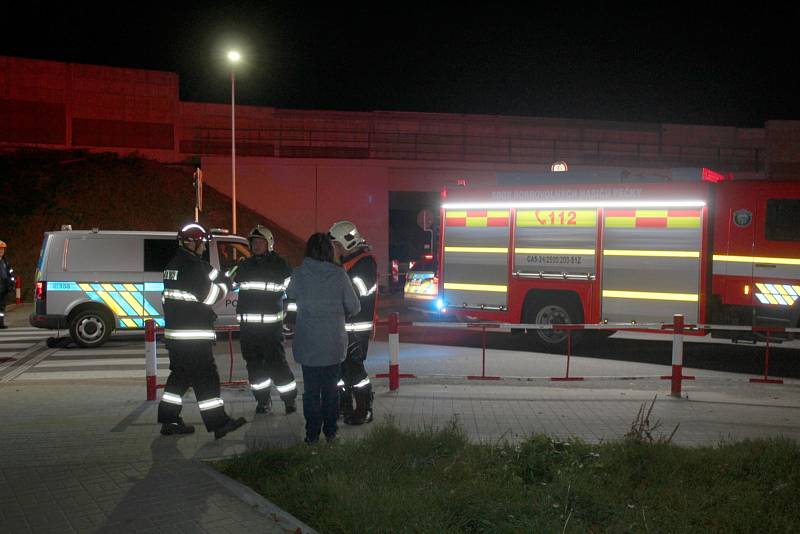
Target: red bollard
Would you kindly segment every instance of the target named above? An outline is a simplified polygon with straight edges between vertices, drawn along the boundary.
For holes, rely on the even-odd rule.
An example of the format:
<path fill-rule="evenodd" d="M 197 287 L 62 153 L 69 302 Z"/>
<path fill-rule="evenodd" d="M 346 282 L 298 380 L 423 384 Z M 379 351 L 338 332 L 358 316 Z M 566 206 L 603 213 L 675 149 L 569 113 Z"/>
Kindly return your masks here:
<path fill-rule="evenodd" d="M 487 324 L 481 324 L 482 336 L 482 372 L 480 376 L 472 375 L 468 375 L 467 378 L 469 380 L 501 380 L 501 376 L 487 376 L 485 370 L 486 372 L 486 331 L 487 327 L 498 327 L 501 325 Z"/>
<path fill-rule="evenodd" d="M 389 389 L 392 391 L 399 389 L 399 364 L 398 360 L 399 354 L 399 314 L 396 312 L 390 314 L 388 322 L 388 339 L 390 360 L 389 371 Z"/>
<path fill-rule="evenodd" d="M 770 379 L 768 376 L 769 361 L 770 341 L 770 335 L 771 329 L 767 328 L 766 330 L 765 349 L 765 353 L 764 374 L 763 378 L 751 378 L 749 381 L 752 383 L 762 383 L 783 384 L 783 379 Z"/>
<path fill-rule="evenodd" d="M 566 372 L 564 377 L 551 377 L 551 381 L 583 381 L 585 377 L 577 376 L 569 377 L 571 354 L 572 347 L 571 332 L 574 329 L 582 329 L 582 327 L 572 328 L 565 326 L 559 325 L 559 327 L 555 327 L 554 330 L 566 330 L 567 334 L 566 357 L 567 355 L 566 366 Z"/>
<path fill-rule="evenodd" d="M 156 400 L 157 381 L 157 357 L 156 334 L 156 324 L 154 320 L 149 319 L 145 321 L 145 355 L 146 377 L 147 400 L 152 401 Z"/>
<path fill-rule="evenodd" d="M 21 278 L 18 274 L 16 277 L 15 285 L 16 299 L 15 303 L 18 305 L 22 303 L 21 296 L 21 286 L 22 288 Z"/>
<path fill-rule="evenodd" d="M 399 389 L 399 382 L 400 378 L 416 378 L 415 374 L 400 374 L 399 369 L 399 313 L 394 312 L 389 315 L 387 323 L 388 329 L 388 345 L 390 358 L 389 373 L 380 373 L 375 375 L 376 378 L 389 378 L 389 389 L 392 391 Z"/>

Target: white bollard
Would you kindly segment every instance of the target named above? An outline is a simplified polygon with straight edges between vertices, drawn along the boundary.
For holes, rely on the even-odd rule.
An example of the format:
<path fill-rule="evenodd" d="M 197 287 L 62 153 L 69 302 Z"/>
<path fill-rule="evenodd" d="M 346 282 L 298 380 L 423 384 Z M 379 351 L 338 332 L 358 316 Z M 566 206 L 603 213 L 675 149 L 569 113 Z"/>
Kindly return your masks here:
<path fill-rule="evenodd" d="M 672 352 L 672 367 L 671 390 L 671 396 L 677 397 L 681 397 L 681 393 L 683 374 L 682 370 L 683 360 L 683 344 L 684 316 L 681 314 L 675 314 L 673 318 L 673 331 L 674 329 Z"/>
<path fill-rule="evenodd" d="M 146 374 L 147 400 L 152 401 L 156 400 L 157 380 L 157 355 L 156 332 L 156 324 L 154 320 L 150 319 L 145 321 L 145 360 Z"/>

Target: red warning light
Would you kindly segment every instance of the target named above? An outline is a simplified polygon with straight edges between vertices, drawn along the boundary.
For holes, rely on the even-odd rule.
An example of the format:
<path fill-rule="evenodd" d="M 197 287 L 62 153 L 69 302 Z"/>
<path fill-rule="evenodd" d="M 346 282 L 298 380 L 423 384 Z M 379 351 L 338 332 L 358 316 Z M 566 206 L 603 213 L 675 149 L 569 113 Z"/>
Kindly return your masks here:
<path fill-rule="evenodd" d="M 704 167 L 702 170 L 702 180 L 705 181 L 715 183 L 719 182 L 733 179 L 733 174 L 729 172 L 727 176 L 713 171 Z"/>

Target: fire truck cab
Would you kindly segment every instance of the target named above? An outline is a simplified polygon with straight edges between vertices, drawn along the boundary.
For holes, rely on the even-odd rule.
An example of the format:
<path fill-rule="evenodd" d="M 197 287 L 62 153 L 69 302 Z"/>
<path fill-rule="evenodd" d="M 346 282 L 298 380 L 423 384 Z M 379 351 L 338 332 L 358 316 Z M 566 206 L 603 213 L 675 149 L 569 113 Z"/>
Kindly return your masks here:
<path fill-rule="evenodd" d="M 695 182 L 559 185 L 500 187 L 489 190 L 460 189 L 443 193 L 440 275 L 440 299 L 448 313 L 475 319 L 515 323 L 670 323 L 674 313 L 681 313 L 688 324 L 767 325 L 798 325 L 800 285 L 800 182 L 741 181 L 725 180 L 716 183 L 706 180 Z M 565 332 L 536 330 L 531 338 L 543 348 L 557 348 L 565 342 Z M 715 180 L 723 178 L 715 173 L 703 173 Z"/>

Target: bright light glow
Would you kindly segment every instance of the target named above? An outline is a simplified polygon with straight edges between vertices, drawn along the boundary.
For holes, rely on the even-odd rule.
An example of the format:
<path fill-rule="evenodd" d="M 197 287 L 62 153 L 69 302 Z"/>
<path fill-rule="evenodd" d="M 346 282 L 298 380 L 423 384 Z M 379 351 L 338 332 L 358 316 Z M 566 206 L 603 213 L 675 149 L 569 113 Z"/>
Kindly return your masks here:
<path fill-rule="evenodd" d="M 238 51 L 234 50 L 232 50 L 227 53 L 227 57 L 230 62 L 234 63 L 238 63 L 241 59 L 241 55 Z"/>
<path fill-rule="evenodd" d="M 444 303 L 443 299 L 439 298 L 436 302 L 436 306 L 437 310 L 442 311 L 444 310 Z"/>
<path fill-rule="evenodd" d="M 606 201 L 564 201 L 520 202 L 478 202 L 446 203 L 442 204 L 442 209 L 497 209 L 520 208 L 595 208 L 599 207 L 606 208 L 655 208 L 684 207 L 704 207 L 707 202 L 700 200 L 646 201 L 622 201 L 608 200 Z"/>

